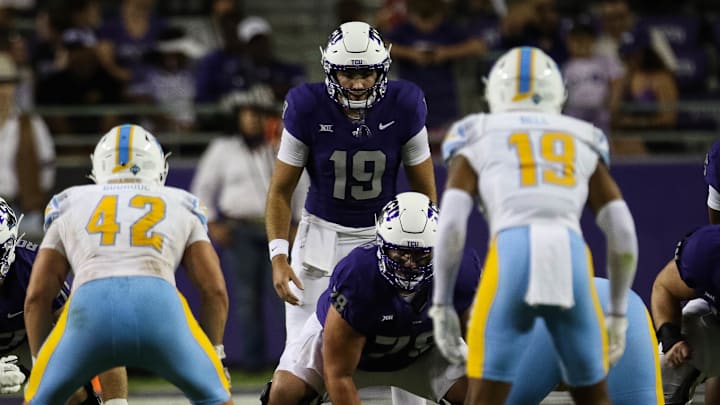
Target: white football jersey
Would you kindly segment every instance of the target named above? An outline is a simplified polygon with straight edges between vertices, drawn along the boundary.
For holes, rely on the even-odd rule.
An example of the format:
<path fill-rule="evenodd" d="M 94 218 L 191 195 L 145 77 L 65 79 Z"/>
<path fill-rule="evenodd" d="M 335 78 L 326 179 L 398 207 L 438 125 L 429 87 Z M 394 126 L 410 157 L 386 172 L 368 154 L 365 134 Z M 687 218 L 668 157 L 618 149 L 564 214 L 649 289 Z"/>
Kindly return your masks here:
<path fill-rule="evenodd" d="M 493 235 L 505 228 L 544 221 L 564 224 L 580 233 L 579 220 L 588 195 L 588 180 L 595 170 L 599 158 L 609 165 L 609 145 L 604 133 L 587 122 L 561 115 L 536 112 L 509 112 L 493 114 L 473 114 L 459 121 L 452 126 L 443 144 L 443 156 L 447 160 L 456 154 L 464 155 L 479 176 L 478 188 L 483 210 Z"/>
<path fill-rule="evenodd" d="M 183 190 L 160 185 L 137 183 L 116 183 L 71 187 L 53 197 L 46 209 L 45 218 L 46 234 L 40 248 L 54 248 L 66 257 L 74 273 L 73 290 L 85 282 L 100 278 L 124 276 L 150 276 L 162 278 L 175 285 L 174 273 L 181 261 L 186 247 L 197 241 L 208 241 L 205 208 L 195 196 Z"/>

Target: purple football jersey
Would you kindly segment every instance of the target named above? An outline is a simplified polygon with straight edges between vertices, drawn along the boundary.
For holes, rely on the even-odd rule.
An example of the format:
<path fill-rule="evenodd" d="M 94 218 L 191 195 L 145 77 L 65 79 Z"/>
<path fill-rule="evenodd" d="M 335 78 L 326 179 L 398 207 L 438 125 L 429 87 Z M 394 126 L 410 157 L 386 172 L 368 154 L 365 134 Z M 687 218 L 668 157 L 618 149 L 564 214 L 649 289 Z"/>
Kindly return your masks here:
<path fill-rule="evenodd" d="M 705 181 L 708 185 L 713 187 L 716 191 L 720 191 L 720 141 L 715 141 L 706 155 L 704 167 L 704 175 Z"/>
<path fill-rule="evenodd" d="M 417 291 L 411 301 L 407 302 L 399 293 L 382 275 L 378 267 L 377 245 L 369 243 L 356 248 L 338 263 L 333 272 L 327 289 L 318 300 L 317 315 L 320 323 L 324 324 L 331 304 L 335 308 L 354 330 L 366 336 L 366 342 L 357 368 L 366 371 L 392 371 L 405 368 L 434 345 L 432 321 L 428 315 L 432 294 L 432 282 L 428 283 L 428 287 Z M 478 283 L 481 265 L 474 250 L 466 250 L 457 279 L 454 294 L 454 307 L 460 315 L 471 306 Z"/>
<path fill-rule="evenodd" d="M 292 89 L 287 96 L 283 116 L 285 130 L 309 147 L 309 156 L 306 168 L 310 177 L 310 185 L 305 204 L 306 211 L 328 221 L 350 227 L 369 227 L 374 225 L 374 214 L 396 195 L 396 181 L 402 158 L 402 146 L 425 126 L 426 110 L 422 91 L 416 86 L 406 81 L 389 81 L 386 95 L 367 112 L 363 123 L 353 123 L 327 94 L 324 83 L 303 84 Z"/>
<path fill-rule="evenodd" d="M 4 355 L 26 341 L 24 321 L 24 303 L 30 279 L 31 270 L 39 245 L 21 239 L 15 250 L 15 260 L 11 266 L 7 276 L 0 287 L 0 355 Z M 60 308 L 66 301 L 71 289 L 66 281 L 60 293 L 53 302 L 53 310 Z"/>
<path fill-rule="evenodd" d="M 690 287 L 695 289 L 697 293 L 704 295 L 706 299 L 719 309 L 717 300 L 720 296 L 720 225 L 707 225 L 699 228 L 694 231 L 678 244 L 676 252 L 676 261 L 682 280 Z"/>

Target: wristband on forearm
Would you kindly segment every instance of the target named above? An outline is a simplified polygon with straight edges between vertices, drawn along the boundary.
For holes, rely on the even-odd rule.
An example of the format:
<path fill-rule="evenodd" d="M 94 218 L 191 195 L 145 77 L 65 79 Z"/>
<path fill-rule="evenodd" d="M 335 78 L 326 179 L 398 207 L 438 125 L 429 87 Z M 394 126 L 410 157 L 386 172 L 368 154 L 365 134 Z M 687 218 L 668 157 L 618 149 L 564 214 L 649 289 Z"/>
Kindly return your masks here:
<path fill-rule="evenodd" d="M 282 239 L 274 239 L 269 242 L 268 246 L 269 250 L 269 257 L 271 261 L 274 257 L 278 255 L 283 255 L 288 256 L 289 250 L 289 241 Z"/>
<path fill-rule="evenodd" d="M 656 334 L 658 339 L 662 344 L 662 349 L 663 353 L 667 353 L 677 342 L 685 340 L 682 335 L 680 327 L 676 325 L 669 322 L 665 322 L 657 331 Z"/>

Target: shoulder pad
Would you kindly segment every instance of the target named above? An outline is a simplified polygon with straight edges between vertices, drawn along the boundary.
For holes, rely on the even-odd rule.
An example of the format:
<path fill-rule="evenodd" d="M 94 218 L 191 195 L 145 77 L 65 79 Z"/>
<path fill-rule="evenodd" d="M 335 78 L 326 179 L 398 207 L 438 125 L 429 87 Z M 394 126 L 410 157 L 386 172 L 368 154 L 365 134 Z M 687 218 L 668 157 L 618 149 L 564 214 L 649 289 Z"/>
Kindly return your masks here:
<path fill-rule="evenodd" d="M 450 160 L 457 152 L 468 144 L 471 140 L 471 128 L 482 122 L 484 118 L 484 114 L 474 114 L 454 123 L 447 132 L 442 144 L 442 158 L 446 165 L 448 164 Z"/>
<path fill-rule="evenodd" d="M 65 207 L 65 204 L 70 195 L 71 191 L 72 190 L 68 189 L 58 194 L 54 195 L 46 206 L 44 214 L 44 222 L 43 226 L 45 232 L 50 226 L 62 213 Z"/>

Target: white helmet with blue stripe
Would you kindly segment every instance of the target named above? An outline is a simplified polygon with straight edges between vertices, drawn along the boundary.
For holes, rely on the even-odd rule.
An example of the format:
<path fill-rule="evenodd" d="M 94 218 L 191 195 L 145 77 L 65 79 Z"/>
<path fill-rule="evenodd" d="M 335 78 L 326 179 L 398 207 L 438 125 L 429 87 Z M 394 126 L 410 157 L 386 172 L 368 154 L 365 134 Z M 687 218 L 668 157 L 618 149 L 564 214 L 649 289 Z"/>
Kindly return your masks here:
<path fill-rule="evenodd" d="M 154 136 L 140 126 L 132 124 L 124 124 L 113 128 L 104 135 L 98 143 L 91 157 L 92 163 L 92 172 L 90 177 L 98 184 L 105 184 L 113 181 L 124 180 L 134 180 L 145 183 L 164 185 L 168 170 L 168 164 L 161 146 Z"/>
<path fill-rule="evenodd" d="M 554 60 L 540 49 L 533 47 L 517 47 L 508 51 L 497 60 L 491 70 L 486 82 L 485 96 L 491 113 L 504 112 L 514 110 L 534 110 L 553 113 L 560 113 L 567 96 L 567 93 L 560 70 Z"/>

